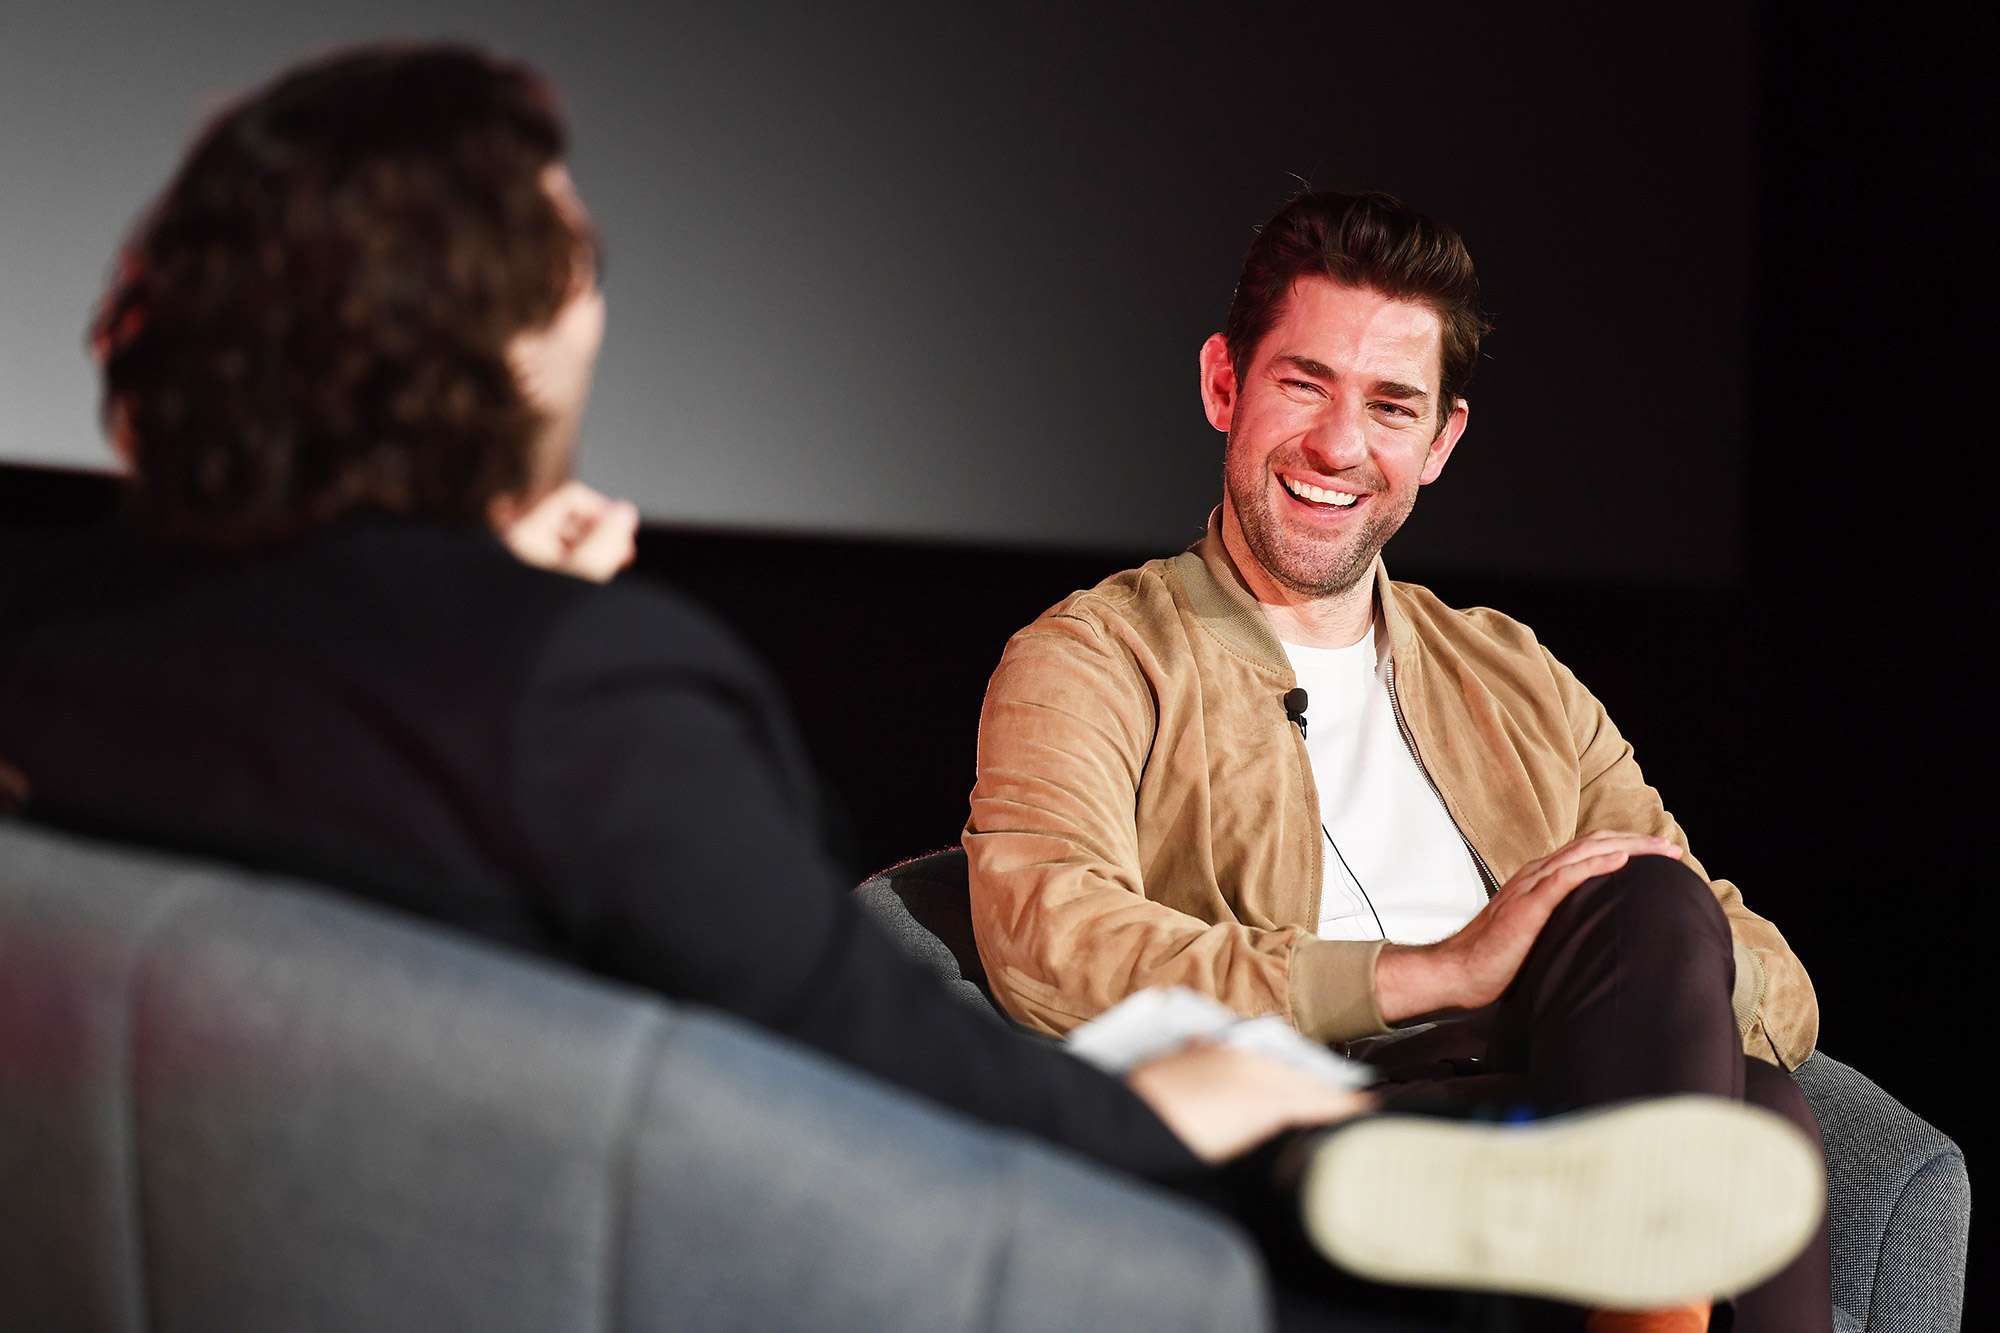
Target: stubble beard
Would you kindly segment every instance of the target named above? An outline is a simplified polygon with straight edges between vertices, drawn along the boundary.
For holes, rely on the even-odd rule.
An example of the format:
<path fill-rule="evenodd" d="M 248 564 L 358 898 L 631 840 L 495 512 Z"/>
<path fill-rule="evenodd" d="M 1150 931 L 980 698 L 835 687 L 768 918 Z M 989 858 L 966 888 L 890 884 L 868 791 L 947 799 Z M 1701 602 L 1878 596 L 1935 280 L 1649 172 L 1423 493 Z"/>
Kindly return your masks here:
<path fill-rule="evenodd" d="M 1225 486 L 1249 551 L 1269 577 L 1287 590 L 1306 597 L 1323 598 L 1345 593 L 1367 576 L 1381 550 L 1404 522 L 1414 506 L 1414 494 L 1397 504 L 1384 490 L 1373 490 L 1367 502 L 1369 512 L 1357 534 L 1336 544 L 1288 534 L 1274 507 L 1284 502 L 1272 496 L 1272 475 L 1261 465 L 1253 474 L 1241 476 L 1228 461 L 1233 449 L 1225 459 Z"/>

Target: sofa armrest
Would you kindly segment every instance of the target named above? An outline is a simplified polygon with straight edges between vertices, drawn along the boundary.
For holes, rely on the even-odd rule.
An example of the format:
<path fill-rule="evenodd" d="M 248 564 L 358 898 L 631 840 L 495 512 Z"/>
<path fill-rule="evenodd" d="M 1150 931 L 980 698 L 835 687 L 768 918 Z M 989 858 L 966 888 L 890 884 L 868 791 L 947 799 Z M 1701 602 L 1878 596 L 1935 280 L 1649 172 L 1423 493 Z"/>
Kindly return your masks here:
<path fill-rule="evenodd" d="M 1835 1306 L 1851 1325 L 1875 1333 L 1958 1329 L 1963 1304 L 1970 1211 L 1969 1181 L 1963 1154 L 1953 1141 L 1908 1110 L 1866 1076 L 1822 1053 L 1814 1055 L 1794 1073 L 1819 1121 L 1827 1154 L 1830 1237 Z"/>

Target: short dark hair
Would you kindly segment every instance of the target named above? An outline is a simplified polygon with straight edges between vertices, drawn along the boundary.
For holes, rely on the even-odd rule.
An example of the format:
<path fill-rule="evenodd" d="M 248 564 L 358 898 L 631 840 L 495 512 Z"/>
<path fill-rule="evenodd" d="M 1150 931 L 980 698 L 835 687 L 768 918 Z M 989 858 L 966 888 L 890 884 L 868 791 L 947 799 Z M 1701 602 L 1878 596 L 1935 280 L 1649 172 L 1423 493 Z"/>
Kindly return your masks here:
<path fill-rule="evenodd" d="M 1476 270 L 1461 237 L 1383 192 L 1306 191 L 1296 196 L 1260 229 L 1247 254 L 1225 323 L 1225 337 L 1238 379 L 1246 375 L 1257 347 L 1279 319 L 1295 284 L 1303 277 L 1320 277 L 1429 307 L 1442 323 L 1439 428 L 1473 376 L 1481 340 L 1491 326 L 1479 308 Z"/>
<path fill-rule="evenodd" d="M 103 411 L 132 449 L 138 506 L 153 525 L 174 535 L 230 548 L 283 540 L 364 508 L 479 523 L 493 498 L 526 488 L 539 418 L 520 390 L 505 353 L 515 334 L 550 323 L 571 290 L 584 238 L 549 197 L 542 176 L 565 152 L 565 131 L 548 87 L 533 71 L 461 45 L 416 45 L 355 48 L 286 72 L 222 112 L 199 136 L 174 178 L 130 239 L 91 330 L 103 371 Z"/>

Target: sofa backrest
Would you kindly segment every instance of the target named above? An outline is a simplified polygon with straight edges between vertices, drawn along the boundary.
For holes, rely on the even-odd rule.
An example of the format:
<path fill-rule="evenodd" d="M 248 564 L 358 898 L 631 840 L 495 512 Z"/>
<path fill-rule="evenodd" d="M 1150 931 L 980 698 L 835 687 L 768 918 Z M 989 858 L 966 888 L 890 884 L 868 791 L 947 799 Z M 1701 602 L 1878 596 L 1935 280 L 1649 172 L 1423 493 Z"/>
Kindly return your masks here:
<path fill-rule="evenodd" d="M 974 937 L 969 907 L 968 861 L 962 848 L 952 847 L 902 861 L 864 880 L 855 891 L 858 900 L 910 956 L 933 972 L 955 998 L 977 1011 L 1001 1018 L 1002 1013 L 988 983 Z"/>
<path fill-rule="evenodd" d="M 1263 1271 L 1240 1232 L 1177 1201 L 930 1107 L 719 1016 L 634 994 L 310 888 L 0 822 L 0 1327 L 136 1333 L 182 1329 L 507 1330 L 1098 1328 L 1260 1327 L 1266 1319 Z"/>

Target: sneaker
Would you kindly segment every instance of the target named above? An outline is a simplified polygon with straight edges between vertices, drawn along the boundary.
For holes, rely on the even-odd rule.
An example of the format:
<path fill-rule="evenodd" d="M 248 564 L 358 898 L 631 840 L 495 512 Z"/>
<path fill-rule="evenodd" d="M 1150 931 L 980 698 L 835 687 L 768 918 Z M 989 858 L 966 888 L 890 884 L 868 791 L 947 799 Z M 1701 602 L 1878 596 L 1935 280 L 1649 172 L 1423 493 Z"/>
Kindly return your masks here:
<path fill-rule="evenodd" d="M 1495 1125 L 1395 1114 L 1363 1117 L 1326 1135 L 1314 1149 L 1300 1185 L 1305 1229 L 1320 1251 L 1341 1268 L 1376 1282 L 1531 1294 L 1593 1307 L 1650 1309 L 1727 1296 L 1755 1286 L 1784 1267 L 1816 1232 L 1826 1203 L 1823 1149 L 1775 1114 L 1724 1098 L 1679 1096 L 1624 1104 L 1526 1124 Z"/>

